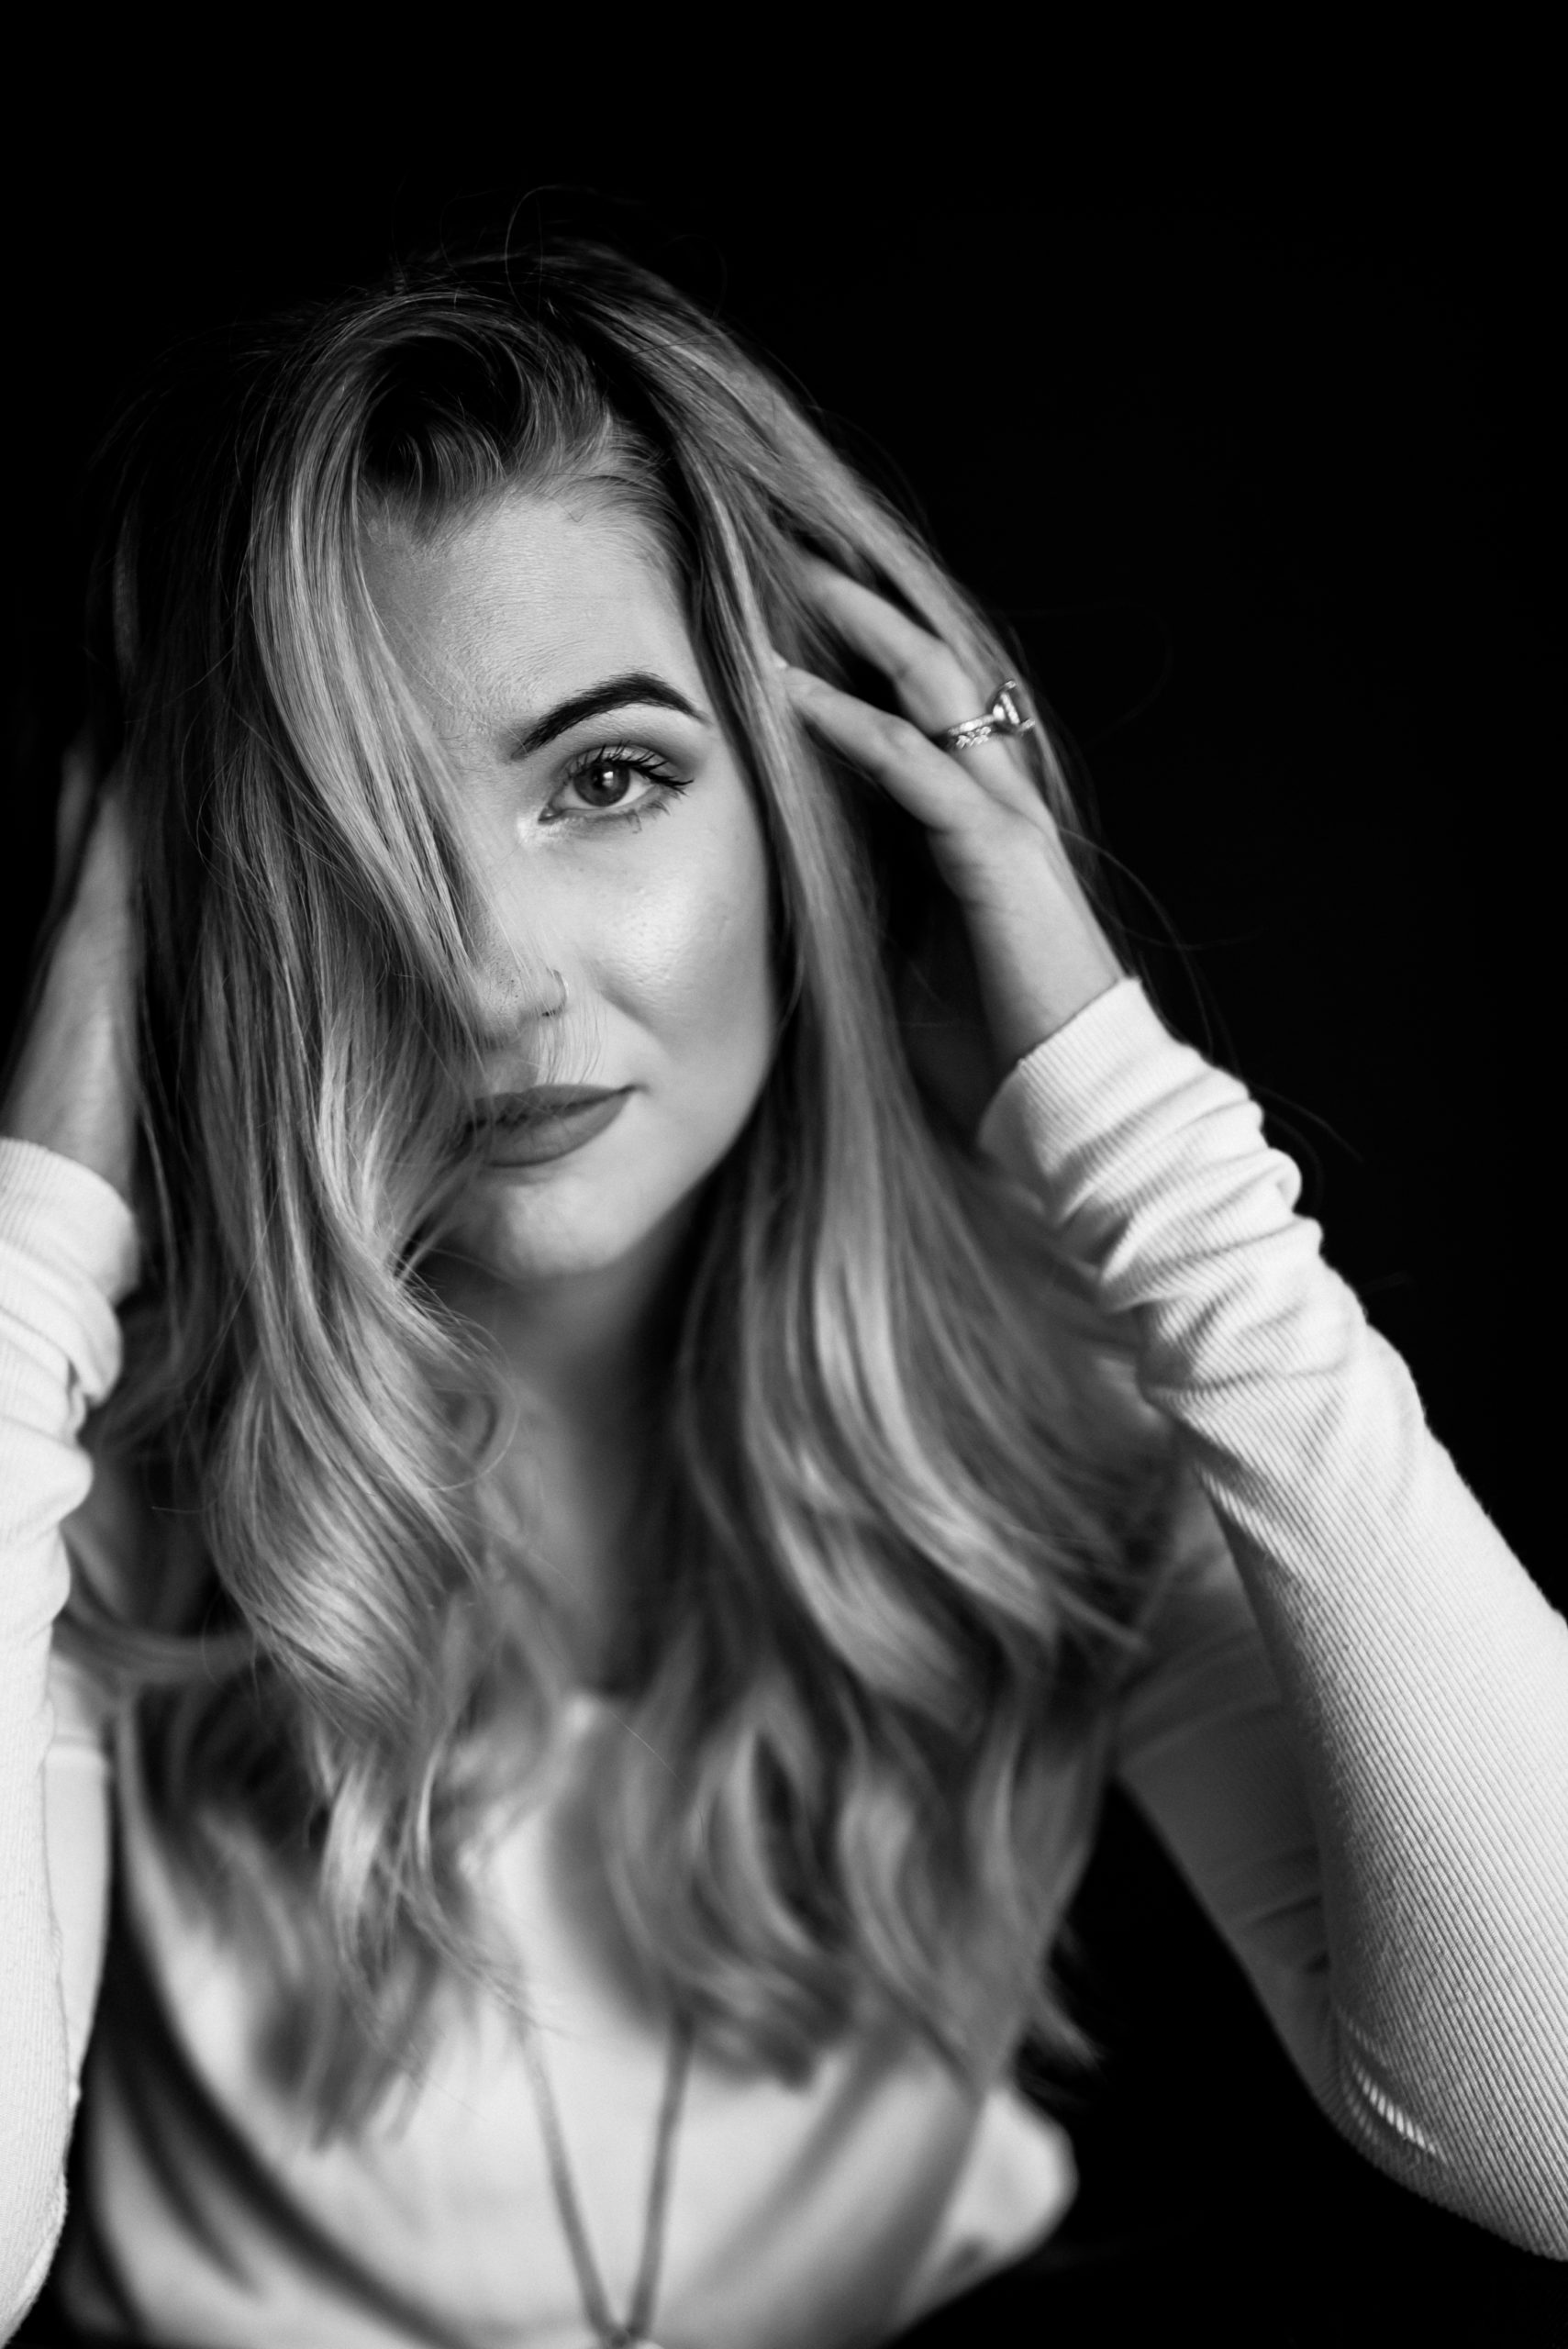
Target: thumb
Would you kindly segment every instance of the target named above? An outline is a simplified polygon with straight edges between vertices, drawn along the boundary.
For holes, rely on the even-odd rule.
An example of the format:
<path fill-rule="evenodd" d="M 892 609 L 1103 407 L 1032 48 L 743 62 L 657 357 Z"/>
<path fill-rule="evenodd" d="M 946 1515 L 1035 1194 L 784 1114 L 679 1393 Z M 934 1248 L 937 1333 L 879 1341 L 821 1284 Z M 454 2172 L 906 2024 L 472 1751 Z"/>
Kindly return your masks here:
<path fill-rule="evenodd" d="M 61 783 L 56 812 L 54 874 L 45 929 L 50 928 L 72 894 L 90 823 L 95 796 L 95 773 L 85 727 L 67 748 L 61 762 Z"/>

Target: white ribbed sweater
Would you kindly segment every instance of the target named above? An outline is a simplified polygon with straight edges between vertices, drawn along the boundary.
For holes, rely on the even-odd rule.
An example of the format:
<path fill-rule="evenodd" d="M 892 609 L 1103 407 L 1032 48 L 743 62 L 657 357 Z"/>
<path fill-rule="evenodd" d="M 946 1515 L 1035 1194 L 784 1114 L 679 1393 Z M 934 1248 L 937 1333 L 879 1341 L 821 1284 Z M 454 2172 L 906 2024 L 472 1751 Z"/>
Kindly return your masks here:
<path fill-rule="evenodd" d="M 1064 1245 L 1135 1328 L 1142 1394 L 1178 1425 L 1192 1475 L 1151 1661 L 1080 1768 L 1067 1771 L 1048 1866 L 1060 1915 L 1083 1868 L 1105 1771 L 1118 1772 L 1216 1920 L 1321 2108 L 1372 2160 L 1412 2188 L 1536 2251 L 1568 2259 L 1568 1630 L 1502 1542 L 1427 1427 L 1408 1373 L 1321 1257 L 1318 1227 L 1292 1212 L 1300 1185 L 1242 1086 L 1170 1038 L 1133 981 L 1114 987 L 1015 1069 L 988 1111 L 982 1141 L 1044 1197 Z M 46 2274 L 63 2213 L 63 2164 L 101 1968 L 114 1783 L 136 1999 L 107 1998 L 82 2104 L 91 2194 L 66 2265 L 77 2311 L 107 2329 L 206 2345 L 503 2342 L 550 2349 L 584 2337 L 522 2072 L 500 2018 L 455 2030 L 406 2104 L 360 2144 L 317 2149 L 250 2059 L 244 1954 L 225 1948 L 163 1876 L 123 1754 L 49 1649 L 69 1575 L 61 1530 L 113 1546 L 114 1495 L 95 1492 L 78 1431 L 119 1372 L 118 1304 L 137 1278 L 137 1232 L 123 1201 L 85 1168 L 25 1143 L 0 1141 L 0 2330 L 13 2325 Z M 975 2105 L 909 2044 L 883 2040 L 836 2049 L 801 2090 L 695 2066 L 679 2151 L 658 2331 L 683 2349 L 841 2349 L 879 2339 L 1049 2231 L 1073 2193 L 1070 2148 L 1005 2087 Z M 617 1729 L 609 1707 L 584 1698 L 567 1728 L 554 1794 L 498 1854 L 495 1877 L 542 2008 L 575 2167 L 611 2291 L 632 2269 L 662 2045 L 591 1900 L 593 1754 Z"/>

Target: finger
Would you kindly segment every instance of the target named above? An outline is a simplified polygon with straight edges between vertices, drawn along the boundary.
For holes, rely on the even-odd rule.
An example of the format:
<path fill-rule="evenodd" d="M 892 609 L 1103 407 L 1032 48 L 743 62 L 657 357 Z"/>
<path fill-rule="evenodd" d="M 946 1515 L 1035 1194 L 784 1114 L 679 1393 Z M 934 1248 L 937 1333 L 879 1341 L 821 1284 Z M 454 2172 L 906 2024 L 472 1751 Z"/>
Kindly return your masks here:
<path fill-rule="evenodd" d="M 976 717 L 987 704 L 997 680 L 979 686 L 950 646 L 877 594 L 817 557 L 806 560 L 806 580 L 825 616 L 851 648 L 887 675 L 905 715 L 927 736 Z M 1039 796 L 1035 784 L 1017 749 L 1004 738 L 995 737 L 960 754 L 966 768 L 1006 803 L 1020 808 Z"/>
<path fill-rule="evenodd" d="M 61 779 L 56 812 L 56 877 L 74 869 L 84 839 L 94 790 L 95 774 L 85 735 L 82 733 L 67 747 L 61 761 Z"/>
<path fill-rule="evenodd" d="M 806 720 L 865 774 L 928 828 L 937 842 L 965 843 L 976 834 L 977 819 L 1003 818 L 1015 823 L 1021 812 L 1043 829 L 1050 820 L 1038 798 L 1029 810 L 998 807 L 995 796 L 979 786 L 968 768 L 933 744 L 917 726 L 905 717 L 882 711 L 808 672 L 786 664 L 781 675 L 793 705 Z"/>
<path fill-rule="evenodd" d="M 51 930 L 73 895 L 80 877 L 93 811 L 95 774 L 84 729 L 68 746 L 61 758 L 61 785 L 56 804 L 54 829 L 54 859 L 49 900 L 42 925 L 45 931 Z"/>

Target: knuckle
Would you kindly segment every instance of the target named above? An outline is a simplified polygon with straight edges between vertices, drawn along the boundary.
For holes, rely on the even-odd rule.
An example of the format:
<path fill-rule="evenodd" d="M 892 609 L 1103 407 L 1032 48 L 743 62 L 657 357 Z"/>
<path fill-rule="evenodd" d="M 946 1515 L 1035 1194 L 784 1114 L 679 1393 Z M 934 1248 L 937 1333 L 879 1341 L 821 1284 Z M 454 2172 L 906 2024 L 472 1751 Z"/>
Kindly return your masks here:
<path fill-rule="evenodd" d="M 897 713 L 883 713 L 880 732 L 882 741 L 889 755 L 906 762 L 929 751 L 930 747 L 925 736 L 911 719 Z"/>
<path fill-rule="evenodd" d="M 929 683 L 941 649 L 935 640 L 912 632 L 907 636 L 902 635 L 890 646 L 887 656 L 888 674 L 896 687 L 905 688 Z"/>

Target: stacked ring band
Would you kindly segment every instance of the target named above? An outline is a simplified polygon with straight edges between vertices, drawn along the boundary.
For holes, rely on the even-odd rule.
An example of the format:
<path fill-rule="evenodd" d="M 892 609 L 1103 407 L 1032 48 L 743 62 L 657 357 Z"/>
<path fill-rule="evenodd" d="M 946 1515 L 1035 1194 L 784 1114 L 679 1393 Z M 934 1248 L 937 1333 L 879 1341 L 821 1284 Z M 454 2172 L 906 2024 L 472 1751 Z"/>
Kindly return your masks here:
<path fill-rule="evenodd" d="M 1018 697 L 1021 691 L 1018 679 L 1006 678 L 998 685 L 991 707 L 984 713 L 936 732 L 929 739 L 947 752 L 956 752 L 971 749 L 997 733 L 1014 735 L 1034 729 L 1037 720 L 1025 711 Z"/>

